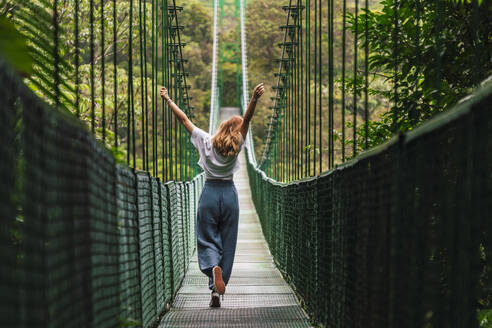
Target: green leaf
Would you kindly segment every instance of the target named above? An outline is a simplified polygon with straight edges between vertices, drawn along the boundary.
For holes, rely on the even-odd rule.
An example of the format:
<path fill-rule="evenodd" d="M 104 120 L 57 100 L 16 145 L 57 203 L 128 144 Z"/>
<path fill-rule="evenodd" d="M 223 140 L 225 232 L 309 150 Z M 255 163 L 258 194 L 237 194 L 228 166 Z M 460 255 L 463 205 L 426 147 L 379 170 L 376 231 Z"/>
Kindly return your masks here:
<path fill-rule="evenodd" d="M 23 75 L 29 75 L 32 70 L 32 59 L 29 54 L 26 41 L 20 33 L 16 29 L 11 21 L 4 16 L 0 16 L 0 53 L 10 65 L 12 65 L 17 71 Z"/>

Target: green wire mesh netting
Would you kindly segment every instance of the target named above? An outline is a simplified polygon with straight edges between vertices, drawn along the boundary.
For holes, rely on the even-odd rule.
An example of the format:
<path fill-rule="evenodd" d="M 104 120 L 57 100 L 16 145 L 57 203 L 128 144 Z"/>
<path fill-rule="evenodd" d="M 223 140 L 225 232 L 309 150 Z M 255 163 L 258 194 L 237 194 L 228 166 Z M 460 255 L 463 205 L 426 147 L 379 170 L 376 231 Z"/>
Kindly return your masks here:
<path fill-rule="evenodd" d="M 90 134 L 79 122 L 70 115 L 47 107 L 4 65 L 0 63 L 0 139 L 1 216 L 0 233 L 2 263 L 0 267 L 0 325 L 7 327 L 77 327 L 153 326 L 172 299 L 182 280 L 191 255 L 195 247 L 195 207 L 203 182 L 201 174 L 191 181 L 162 183 L 145 172 L 137 172 L 116 164 L 113 158 Z"/>
<path fill-rule="evenodd" d="M 303 301 L 310 315 L 316 320 L 329 327 L 478 327 L 477 314 L 479 310 L 492 308 L 492 154 L 492 86 L 480 91 L 474 98 L 421 127 L 318 177 L 285 184 L 272 180 L 250 163 L 248 167 L 253 197 L 266 239 L 276 263 Z"/>

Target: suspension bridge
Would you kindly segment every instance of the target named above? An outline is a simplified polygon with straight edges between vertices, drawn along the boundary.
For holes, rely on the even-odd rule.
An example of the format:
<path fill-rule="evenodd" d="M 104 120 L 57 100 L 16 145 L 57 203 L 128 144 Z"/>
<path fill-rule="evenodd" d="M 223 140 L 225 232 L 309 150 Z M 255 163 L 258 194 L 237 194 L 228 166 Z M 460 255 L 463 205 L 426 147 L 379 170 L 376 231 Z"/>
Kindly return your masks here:
<path fill-rule="evenodd" d="M 196 209 L 204 179 L 188 135 L 158 96 L 157 86 L 167 85 L 170 95 L 191 119 L 195 117 L 183 48 L 183 10 L 174 0 L 84 1 L 20 1 L 12 18 L 32 44 L 36 65 L 47 64 L 24 78 L 5 60 L 0 60 L 0 210 L 1 214 L 0 325 L 7 327 L 469 327 L 485 326 L 480 314 L 492 308 L 492 95 L 492 85 L 477 88 L 469 98 L 410 132 L 399 132 L 403 122 L 399 92 L 419 87 L 399 80 L 399 15 L 407 4 L 395 0 L 393 45 L 395 50 L 392 116 L 393 139 L 369 150 L 369 42 L 362 44 L 363 61 L 358 60 L 358 37 L 370 35 L 357 0 L 289 1 L 283 7 L 286 24 L 279 26 L 283 36 L 270 117 L 262 151 L 257 153 L 250 128 L 235 181 L 240 195 L 240 232 L 232 276 L 220 309 L 208 309 L 209 295 L 206 277 L 197 269 L 195 225 Z M 214 0 L 209 129 L 212 134 L 220 121 L 234 113 L 243 113 L 250 97 L 245 1 Z M 220 100 L 225 91 L 220 71 L 224 60 L 236 63 L 238 107 L 223 107 Z M 232 54 L 224 55 L 220 29 L 225 5 L 234 5 L 237 28 Z M 343 46 L 336 48 L 336 11 L 342 7 Z M 435 10 L 437 20 L 444 15 L 442 0 L 432 9 L 417 6 L 416 20 L 427 10 Z M 350 3 L 357 28 L 350 37 L 345 28 Z M 439 92 L 433 94 L 432 107 L 444 100 L 440 73 L 436 76 Z M 338 107 L 342 121 L 339 147 L 335 118 Z M 349 83 L 347 57 L 355 58 L 349 71 L 359 83 Z M 414 44 L 419 52 L 421 31 L 416 23 Z M 336 75 L 336 51 L 340 50 L 341 76 Z M 340 104 L 334 96 L 340 83 L 342 96 Z M 474 14 L 479 17 L 477 1 L 472 1 Z M 481 67 L 474 67 L 472 74 L 479 77 Z M 353 135 L 345 130 L 350 118 Z M 442 58 L 436 50 L 437 68 Z M 321 58 L 328 55 L 328 66 Z M 118 49 L 124 40 L 128 46 Z"/>

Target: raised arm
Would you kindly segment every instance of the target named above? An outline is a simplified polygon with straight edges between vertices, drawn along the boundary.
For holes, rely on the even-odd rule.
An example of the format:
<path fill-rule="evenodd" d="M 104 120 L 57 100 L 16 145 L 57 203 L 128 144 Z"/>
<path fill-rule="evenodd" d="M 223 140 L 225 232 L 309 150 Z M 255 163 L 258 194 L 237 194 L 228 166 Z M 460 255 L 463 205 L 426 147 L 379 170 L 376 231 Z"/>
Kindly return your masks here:
<path fill-rule="evenodd" d="M 243 139 L 245 139 L 248 131 L 249 125 L 250 122 L 254 114 L 256 106 L 257 100 L 261 97 L 264 92 L 264 87 L 263 83 L 261 83 L 255 87 L 253 93 L 253 95 L 250 101 L 247 109 L 245 113 L 243 118 L 243 122 L 240 128 L 241 133 L 243 137 Z"/>
<path fill-rule="evenodd" d="M 191 134 L 195 126 L 189 119 L 185 113 L 170 99 L 167 89 L 163 86 L 160 91 L 160 95 L 164 100 L 168 102 L 169 106 L 172 110 L 175 116 L 186 129 L 190 134 Z"/>

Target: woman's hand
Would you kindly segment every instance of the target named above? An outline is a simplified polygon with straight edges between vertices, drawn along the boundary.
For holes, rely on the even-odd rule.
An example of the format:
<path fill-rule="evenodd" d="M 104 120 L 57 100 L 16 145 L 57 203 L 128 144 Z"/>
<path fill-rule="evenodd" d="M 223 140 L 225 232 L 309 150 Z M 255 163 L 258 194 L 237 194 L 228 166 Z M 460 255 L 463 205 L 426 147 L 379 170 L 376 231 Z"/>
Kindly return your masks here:
<path fill-rule="evenodd" d="M 160 92 L 160 96 L 166 100 L 167 102 L 170 99 L 168 93 L 167 89 L 165 87 L 161 87 Z"/>
<path fill-rule="evenodd" d="M 256 101 L 263 95 L 264 91 L 264 85 L 265 84 L 261 83 L 254 88 L 253 95 L 253 99 Z"/>

